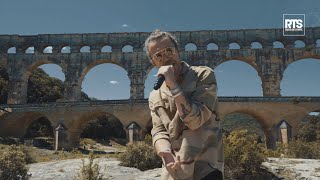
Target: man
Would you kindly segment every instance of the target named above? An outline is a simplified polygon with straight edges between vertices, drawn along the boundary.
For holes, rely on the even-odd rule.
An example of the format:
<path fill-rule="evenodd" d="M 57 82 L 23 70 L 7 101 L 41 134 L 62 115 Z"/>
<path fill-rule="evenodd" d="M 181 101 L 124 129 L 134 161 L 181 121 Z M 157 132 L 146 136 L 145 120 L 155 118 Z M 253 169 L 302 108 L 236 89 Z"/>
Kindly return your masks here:
<path fill-rule="evenodd" d="M 149 57 L 152 64 L 159 68 L 158 75 L 164 75 L 165 81 L 159 89 L 151 92 L 149 98 L 149 105 L 151 112 L 153 127 L 151 132 L 153 140 L 153 144 L 157 153 L 163 159 L 163 168 L 162 179 L 181 179 L 188 180 L 223 179 L 223 172 L 224 162 L 222 140 L 222 133 L 217 112 L 217 87 L 214 72 L 209 67 L 201 66 L 190 66 L 185 62 L 181 61 L 178 50 L 178 44 L 175 38 L 170 33 L 157 30 L 146 39 L 145 46 Z"/>

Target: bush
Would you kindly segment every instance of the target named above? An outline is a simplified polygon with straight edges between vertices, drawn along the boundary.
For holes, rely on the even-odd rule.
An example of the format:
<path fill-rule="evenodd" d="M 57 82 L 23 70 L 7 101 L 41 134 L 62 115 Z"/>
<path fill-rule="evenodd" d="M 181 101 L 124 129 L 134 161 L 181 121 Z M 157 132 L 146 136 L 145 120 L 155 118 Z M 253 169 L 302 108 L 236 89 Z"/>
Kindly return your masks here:
<path fill-rule="evenodd" d="M 142 142 L 136 142 L 128 144 L 127 148 L 125 152 L 119 156 L 119 160 L 121 161 L 120 165 L 128 167 L 134 167 L 139 169 L 143 171 L 147 170 L 161 167 L 162 163 L 162 161 L 159 156 L 155 153 L 153 146 L 146 144 L 148 143 Z"/>
<path fill-rule="evenodd" d="M 23 180 L 28 179 L 30 175 L 27 174 L 28 170 L 28 168 L 25 160 L 25 156 L 23 152 L 17 147 L 12 145 L 7 152 L 0 156 L 0 179 L 11 180 L 21 179 Z"/>
<path fill-rule="evenodd" d="M 224 138 L 224 142 L 225 148 L 224 147 L 225 163 L 225 175 L 226 179 L 244 179 L 249 176 L 252 177 L 262 175 L 263 171 L 260 167 L 262 162 L 264 161 L 264 157 L 263 153 L 265 149 L 262 144 L 257 144 L 257 139 L 258 139 L 256 135 L 249 134 L 247 130 L 236 130 L 231 132 L 229 136 Z"/>
<path fill-rule="evenodd" d="M 102 179 L 102 175 L 100 175 L 99 170 L 100 172 L 100 168 L 98 164 L 94 162 L 95 157 L 91 151 L 89 154 L 89 164 L 86 165 L 84 160 L 82 160 L 82 165 L 80 174 L 78 175 L 78 179 L 83 180 L 98 180 Z"/>
<path fill-rule="evenodd" d="M 319 152 L 320 146 L 320 142 L 304 142 L 300 140 L 297 140 L 290 142 L 288 148 L 288 156 L 291 157 L 296 158 L 315 159 L 320 159 L 320 150 Z"/>

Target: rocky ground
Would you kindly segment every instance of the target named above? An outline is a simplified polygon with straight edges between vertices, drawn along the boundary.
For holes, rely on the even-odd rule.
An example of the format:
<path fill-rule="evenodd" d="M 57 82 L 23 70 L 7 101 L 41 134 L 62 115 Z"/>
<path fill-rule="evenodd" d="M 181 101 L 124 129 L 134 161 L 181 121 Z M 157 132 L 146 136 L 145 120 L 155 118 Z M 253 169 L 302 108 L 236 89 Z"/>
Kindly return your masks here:
<path fill-rule="evenodd" d="M 32 174 L 31 180 L 57 180 L 76 179 L 80 171 L 82 164 L 81 159 L 71 159 L 69 160 L 64 160 L 47 162 L 31 164 L 29 166 L 29 174 Z M 99 164 L 100 168 L 100 172 L 103 176 L 104 179 L 123 180 L 156 180 L 160 179 L 160 175 L 161 169 L 155 169 L 147 171 L 141 171 L 135 168 L 131 168 L 119 166 L 119 161 L 113 158 L 98 158 L 94 161 Z M 88 163 L 88 159 L 86 159 L 85 163 Z"/>
<path fill-rule="evenodd" d="M 268 160 L 263 163 L 263 167 L 274 174 L 281 179 L 286 179 L 290 180 L 294 179 L 313 180 L 320 180 L 320 160 L 302 159 L 276 158 L 268 158 Z M 31 179 L 34 180 L 41 180 L 48 179 L 55 180 L 76 179 L 78 174 L 79 174 L 82 163 L 81 159 L 71 159 L 69 160 L 64 160 L 30 164 L 29 174 L 32 174 Z M 141 171 L 135 168 L 131 168 L 119 166 L 119 161 L 113 158 L 97 158 L 95 162 L 98 162 L 99 166 L 101 167 L 100 172 L 105 179 L 122 180 L 160 180 L 161 168 L 145 171 Z"/>
<path fill-rule="evenodd" d="M 262 163 L 262 166 L 270 172 L 271 172 L 277 176 L 277 177 L 285 179 L 294 179 L 315 180 L 319 180 L 320 178 L 320 160 L 308 159 L 304 159 L 282 158 L 268 158 L 268 160 L 267 161 Z"/>

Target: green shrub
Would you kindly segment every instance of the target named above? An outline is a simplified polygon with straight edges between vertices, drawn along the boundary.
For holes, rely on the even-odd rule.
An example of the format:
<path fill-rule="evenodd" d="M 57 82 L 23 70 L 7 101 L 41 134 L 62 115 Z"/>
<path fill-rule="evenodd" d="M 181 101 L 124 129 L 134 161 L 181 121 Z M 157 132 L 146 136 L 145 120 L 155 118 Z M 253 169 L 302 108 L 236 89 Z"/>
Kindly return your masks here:
<path fill-rule="evenodd" d="M 120 155 L 119 156 L 119 160 L 121 161 L 120 165 L 130 167 L 134 167 L 139 169 L 143 171 L 146 170 L 157 168 L 161 167 L 162 161 L 159 156 L 155 153 L 153 146 L 146 144 L 148 143 L 142 142 L 136 142 L 128 144 L 126 151 Z"/>
<path fill-rule="evenodd" d="M 94 163 L 95 156 L 94 155 L 91 151 L 89 154 L 89 163 L 87 164 L 86 165 L 84 160 L 82 160 L 82 165 L 80 174 L 78 174 L 78 179 L 81 180 L 98 180 L 102 179 L 102 175 L 99 173 L 100 169 L 99 165 L 96 163 Z"/>
<path fill-rule="evenodd" d="M 290 141 L 288 148 L 288 153 L 289 157 L 296 158 L 315 159 L 320 159 L 320 150 L 319 152 L 320 146 L 320 142 L 305 142 L 300 140 Z"/>
<path fill-rule="evenodd" d="M 7 152 L 0 156 L 0 179 L 9 180 L 23 180 L 28 179 L 30 175 L 27 174 L 28 170 L 28 168 L 25 160 L 25 156 L 23 152 L 17 147 L 12 145 Z"/>
<path fill-rule="evenodd" d="M 224 144 L 225 166 L 225 175 L 226 179 L 244 179 L 248 176 L 252 177 L 262 175 L 263 171 L 260 167 L 262 162 L 264 161 L 264 156 L 263 154 L 265 149 L 262 144 L 257 143 L 257 139 L 258 139 L 256 135 L 249 134 L 247 130 L 236 130 L 231 132 L 229 136 L 224 138 Z"/>

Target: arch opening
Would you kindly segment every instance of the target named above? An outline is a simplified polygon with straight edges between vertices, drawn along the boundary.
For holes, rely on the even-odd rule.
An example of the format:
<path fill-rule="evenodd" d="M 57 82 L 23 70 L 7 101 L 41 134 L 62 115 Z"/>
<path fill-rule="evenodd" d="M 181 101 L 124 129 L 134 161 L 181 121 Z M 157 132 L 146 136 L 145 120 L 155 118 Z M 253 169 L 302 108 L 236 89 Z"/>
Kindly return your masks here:
<path fill-rule="evenodd" d="M 252 42 L 251 45 L 251 49 L 262 49 L 263 48 L 261 43 L 257 42 Z"/>
<path fill-rule="evenodd" d="M 6 68 L 4 66 L 0 65 L 0 104 L 7 104 L 8 92 L 9 77 L 9 73 L 8 75 Z"/>
<path fill-rule="evenodd" d="M 285 70 L 283 74 L 283 77 L 280 84 L 281 90 L 281 95 L 284 96 L 320 96 L 320 70 L 319 72 L 320 67 L 320 63 L 319 59 L 307 58 L 305 59 L 301 59 L 289 64 Z"/>
<path fill-rule="evenodd" d="M 28 127 L 23 138 L 24 138 L 26 143 L 32 143 L 33 146 L 41 148 L 49 149 L 53 149 L 54 145 L 54 130 L 52 126 L 50 121 L 45 117 L 40 117 L 31 123 Z"/>
<path fill-rule="evenodd" d="M 273 41 L 273 48 L 277 49 L 280 48 L 284 48 L 284 47 L 283 43 L 279 41 L 275 41 L 274 43 Z"/>
<path fill-rule="evenodd" d="M 149 72 L 147 75 L 145 80 L 144 81 L 144 98 L 149 98 L 149 96 L 151 92 L 153 89 L 154 84 L 157 79 L 157 73 L 159 69 L 160 68 L 154 67 Z"/>
<path fill-rule="evenodd" d="M 305 43 L 304 42 L 300 40 L 296 40 L 294 43 L 294 47 L 297 48 L 304 48 L 305 47 Z"/>
<path fill-rule="evenodd" d="M 63 98 L 64 92 L 64 84 L 65 76 L 63 72 L 62 71 L 61 67 L 55 64 L 43 64 L 30 70 L 29 74 L 31 74 L 28 78 L 27 98 L 27 102 L 30 103 L 56 102 L 58 100 Z"/>
<path fill-rule="evenodd" d="M 226 135 L 230 134 L 232 131 L 239 130 L 247 130 L 249 134 L 254 134 L 258 136 L 260 143 L 265 142 L 265 135 L 262 128 L 261 124 L 259 124 L 259 119 L 258 119 L 251 115 L 246 113 L 240 112 L 234 112 L 229 114 L 228 113 L 225 117 L 224 115 L 221 126 L 223 130 Z"/>
<path fill-rule="evenodd" d="M 34 49 L 35 51 L 34 46 L 31 47 L 28 47 L 25 52 L 27 54 L 34 54 Z"/>
<path fill-rule="evenodd" d="M 229 60 L 224 62 L 217 66 L 214 70 L 218 86 L 218 96 L 262 96 L 263 94 L 262 88 L 263 80 L 261 71 L 247 63 L 239 60 Z"/>
<path fill-rule="evenodd" d="M 96 64 L 86 70 L 82 73 L 80 82 L 82 90 L 88 95 L 91 100 L 107 100 L 126 99 L 130 98 L 130 80 L 127 74 L 127 71 L 121 67 L 115 64 L 103 62 L 99 63 L 101 64 Z"/>
<path fill-rule="evenodd" d="M 90 53 L 90 46 L 83 46 L 82 48 L 81 46 L 80 53 Z"/>
<path fill-rule="evenodd" d="M 320 47 L 320 39 L 319 39 L 317 40 L 316 41 L 316 47 Z"/>
<path fill-rule="evenodd" d="M 16 52 L 16 47 L 10 47 L 7 51 L 8 54 L 15 54 Z"/>
<path fill-rule="evenodd" d="M 51 53 L 53 52 L 53 47 L 51 46 L 46 47 L 43 51 L 43 53 L 48 53 L 46 54 Z"/>
<path fill-rule="evenodd" d="M 236 49 L 240 49 L 241 48 L 239 44 L 234 42 L 229 44 L 229 49 L 231 50 Z"/>
<path fill-rule="evenodd" d="M 99 113 L 95 116 L 89 118 L 87 122 L 82 125 L 81 130 L 82 130 L 80 136 L 80 146 L 85 148 L 86 149 L 85 147 L 91 147 L 99 151 L 103 149 L 103 148 L 96 146 L 97 142 L 98 142 L 103 146 L 109 146 L 115 143 L 118 144 L 125 146 L 126 142 L 126 133 L 124 129 L 124 127 L 120 120 L 113 116 L 113 115 L 106 113 Z"/>
<path fill-rule="evenodd" d="M 193 43 L 189 43 L 185 45 L 185 51 L 197 51 L 197 46 Z"/>
<path fill-rule="evenodd" d="M 130 45 L 126 45 L 122 48 L 122 52 L 129 53 L 133 52 L 133 47 Z"/>
<path fill-rule="evenodd" d="M 64 46 L 61 50 L 60 52 L 63 53 L 71 53 L 71 49 L 70 46 Z"/>
<path fill-rule="evenodd" d="M 207 50 L 219 50 L 219 48 L 217 44 L 213 43 L 209 43 L 207 46 Z"/>
<path fill-rule="evenodd" d="M 104 46 L 103 46 L 101 50 L 101 52 L 110 52 L 108 53 L 112 52 L 112 47 L 108 45 Z"/>

